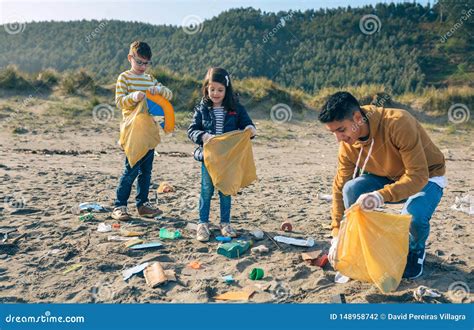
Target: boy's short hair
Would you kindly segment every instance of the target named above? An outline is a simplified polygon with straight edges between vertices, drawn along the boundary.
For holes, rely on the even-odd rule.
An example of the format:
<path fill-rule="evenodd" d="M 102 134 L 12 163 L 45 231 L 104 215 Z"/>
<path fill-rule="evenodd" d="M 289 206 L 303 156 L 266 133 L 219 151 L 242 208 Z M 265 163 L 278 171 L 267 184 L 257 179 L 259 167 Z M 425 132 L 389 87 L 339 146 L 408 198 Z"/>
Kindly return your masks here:
<path fill-rule="evenodd" d="M 135 41 L 131 43 L 130 48 L 129 54 L 132 55 L 137 55 L 148 60 L 150 60 L 152 56 L 152 54 L 150 46 L 146 43 L 142 41 Z"/>
<path fill-rule="evenodd" d="M 322 123 L 330 123 L 336 121 L 342 121 L 346 119 L 352 119 L 354 112 L 360 111 L 360 107 L 359 103 L 355 97 L 348 92 L 342 91 L 344 92 L 338 92 L 330 96 L 329 98 L 323 106 L 319 114 L 319 121 Z"/>

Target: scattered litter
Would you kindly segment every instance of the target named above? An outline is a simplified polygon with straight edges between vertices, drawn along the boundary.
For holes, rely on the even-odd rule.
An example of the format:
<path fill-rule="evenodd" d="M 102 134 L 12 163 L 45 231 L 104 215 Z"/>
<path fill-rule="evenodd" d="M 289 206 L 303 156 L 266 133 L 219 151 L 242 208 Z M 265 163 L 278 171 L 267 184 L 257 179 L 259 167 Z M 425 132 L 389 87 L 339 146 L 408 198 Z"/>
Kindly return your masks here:
<path fill-rule="evenodd" d="M 144 233 L 142 232 L 138 232 L 130 231 L 123 229 L 120 230 L 120 235 L 124 237 L 136 237 L 144 235 Z"/>
<path fill-rule="evenodd" d="M 130 249 L 139 250 L 137 249 L 142 249 L 153 248 L 160 247 L 164 244 L 163 243 L 156 241 L 155 242 L 151 242 L 142 244 L 135 244 L 131 246 L 130 245 Z"/>
<path fill-rule="evenodd" d="M 331 298 L 331 303 L 340 303 L 344 304 L 346 303 L 346 299 L 344 294 L 340 293 L 342 294 L 333 295 Z"/>
<path fill-rule="evenodd" d="M 474 215 L 474 196 L 472 196 L 468 194 L 462 197 L 455 197 L 455 202 L 451 207 L 452 210 L 463 212 L 469 215 Z"/>
<path fill-rule="evenodd" d="M 264 277 L 264 273 L 263 269 L 259 268 L 253 268 L 250 273 L 249 275 L 249 279 L 254 280 L 259 280 L 263 278 Z"/>
<path fill-rule="evenodd" d="M 290 222 L 287 221 L 283 222 L 280 226 L 280 230 L 287 232 L 291 232 L 293 229 L 292 224 Z"/>
<path fill-rule="evenodd" d="M 125 281 L 126 281 L 135 274 L 137 274 L 141 272 L 147 267 L 149 266 L 149 263 L 147 262 L 144 263 L 125 270 L 122 273 L 124 282 Z"/>
<path fill-rule="evenodd" d="M 315 265 L 320 267 L 323 268 L 328 262 L 329 261 L 328 256 L 327 254 L 323 254 L 323 255 L 316 259 L 315 264 Z"/>
<path fill-rule="evenodd" d="M 310 238 L 309 238 L 306 240 L 302 239 L 298 239 L 282 236 L 275 236 L 274 239 L 275 241 L 287 244 L 293 245 L 306 247 L 310 247 L 314 246 L 315 242 L 314 239 Z"/>
<path fill-rule="evenodd" d="M 112 230 L 112 226 L 109 224 L 103 223 L 99 223 L 97 229 L 97 231 L 102 233 L 111 232 Z"/>
<path fill-rule="evenodd" d="M 194 269 L 198 270 L 196 269 L 201 269 L 202 267 L 201 263 L 198 261 L 193 261 L 188 264 L 189 269 L 190 268 Z"/>
<path fill-rule="evenodd" d="M 217 253 L 221 255 L 225 256 L 229 258 L 238 258 L 247 251 L 250 247 L 250 243 L 246 241 L 238 240 L 235 242 L 223 243 L 218 246 Z"/>
<path fill-rule="evenodd" d="M 98 203 L 93 203 L 85 202 L 87 203 L 83 203 L 79 204 L 79 211 L 82 212 L 106 212 L 109 210 Z"/>
<path fill-rule="evenodd" d="M 94 216 L 93 213 L 87 213 L 87 214 L 79 216 L 79 220 L 82 221 L 90 221 L 94 220 Z"/>
<path fill-rule="evenodd" d="M 71 272 L 79 269 L 82 268 L 82 264 L 75 264 L 66 269 L 63 273 L 63 275 L 65 275 Z"/>
<path fill-rule="evenodd" d="M 126 241 L 124 245 L 125 245 L 125 247 L 129 248 L 135 245 L 142 244 L 144 241 L 140 239 L 134 238 L 136 239 L 129 240 L 131 241 Z"/>
<path fill-rule="evenodd" d="M 216 239 L 217 241 L 222 242 L 229 242 L 233 239 L 231 237 L 221 236 L 217 236 Z"/>
<path fill-rule="evenodd" d="M 269 252 L 269 249 L 264 245 L 261 245 L 251 248 L 251 252 L 254 253 L 260 254 L 264 254 Z"/>
<path fill-rule="evenodd" d="M 276 245 L 278 249 L 282 250 L 282 248 L 268 233 L 264 232 L 264 235 L 272 241 L 272 243 Z"/>
<path fill-rule="evenodd" d="M 257 240 L 262 240 L 264 237 L 264 232 L 261 230 L 258 229 L 254 230 L 250 232 L 252 236 L 253 235 Z"/>
<path fill-rule="evenodd" d="M 165 181 L 161 183 L 160 184 L 157 190 L 157 191 L 159 194 L 164 193 L 174 192 L 175 191 L 174 187 L 169 184 L 169 183 Z"/>
<path fill-rule="evenodd" d="M 112 229 L 117 230 L 119 230 L 121 227 L 121 225 L 117 223 L 113 223 L 115 224 L 112 224 Z"/>
<path fill-rule="evenodd" d="M 258 289 L 260 291 L 266 291 L 270 288 L 271 284 L 272 283 L 254 283 L 253 286 L 254 287 Z"/>
<path fill-rule="evenodd" d="M 107 239 L 108 241 L 112 241 L 123 242 L 133 240 L 136 238 L 132 237 L 125 237 L 113 235 L 114 236 L 108 236 Z"/>
<path fill-rule="evenodd" d="M 17 231 L 17 229 L 15 228 L 2 227 L 1 229 L 0 227 L 0 235 L 3 235 L 11 233 Z"/>
<path fill-rule="evenodd" d="M 233 276 L 231 275 L 225 275 L 227 276 L 223 276 L 222 279 L 228 284 L 230 284 L 234 282 Z"/>
<path fill-rule="evenodd" d="M 253 291 L 242 290 L 240 291 L 231 291 L 214 297 L 215 300 L 222 300 L 227 301 L 225 300 L 236 301 L 248 301 L 253 293 L 255 292 Z"/>
<path fill-rule="evenodd" d="M 305 261 L 307 264 L 315 266 L 316 264 L 317 259 L 321 256 L 322 250 L 315 250 L 317 251 L 306 252 L 302 253 L 301 256 L 304 262 Z"/>
<path fill-rule="evenodd" d="M 168 281 L 176 281 L 175 272 L 172 270 L 164 270 L 159 262 L 155 262 L 144 269 L 144 275 L 147 285 L 153 288 Z"/>
<path fill-rule="evenodd" d="M 438 298 L 442 296 L 437 290 L 429 288 L 425 286 L 420 286 L 414 290 L 413 295 L 415 299 L 416 300 L 420 302 L 425 302 L 425 298 Z"/>
<path fill-rule="evenodd" d="M 331 202 L 332 200 L 332 195 L 328 194 L 317 193 L 319 194 L 317 195 L 319 200 L 328 201 L 326 202 Z"/>
<path fill-rule="evenodd" d="M 337 283 L 342 284 L 346 283 L 350 281 L 350 278 L 342 274 L 338 271 L 337 273 L 336 271 L 334 282 Z"/>
<path fill-rule="evenodd" d="M 161 228 L 159 233 L 159 237 L 163 239 L 177 239 L 181 237 L 181 233 L 178 230 L 174 231 L 169 231 L 165 228 Z"/>

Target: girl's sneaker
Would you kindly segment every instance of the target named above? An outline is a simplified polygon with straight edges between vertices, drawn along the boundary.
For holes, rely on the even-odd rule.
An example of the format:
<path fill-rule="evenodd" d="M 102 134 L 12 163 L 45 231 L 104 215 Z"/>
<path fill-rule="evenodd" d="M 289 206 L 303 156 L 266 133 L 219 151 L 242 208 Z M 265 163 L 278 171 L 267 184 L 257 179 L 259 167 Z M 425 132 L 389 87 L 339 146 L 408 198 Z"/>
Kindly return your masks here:
<path fill-rule="evenodd" d="M 113 219 L 121 221 L 126 221 L 130 219 L 130 215 L 128 213 L 127 207 L 125 206 L 115 207 L 111 215 Z"/>
<path fill-rule="evenodd" d="M 198 241 L 205 242 L 209 241 L 210 235 L 210 233 L 209 228 L 207 223 L 199 223 L 197 227 L 196 233 L 196 237 Z"/>
<path fill-rule="evenodd" d="M 221 234 L 226 237 L 230 237 L 234 238 L 238 236 L 237 235 L 236 231 L 232 228 L 230 224 L 226 223 L 222 224 L 221 224 L 220 228 L 221 230 Z"/>

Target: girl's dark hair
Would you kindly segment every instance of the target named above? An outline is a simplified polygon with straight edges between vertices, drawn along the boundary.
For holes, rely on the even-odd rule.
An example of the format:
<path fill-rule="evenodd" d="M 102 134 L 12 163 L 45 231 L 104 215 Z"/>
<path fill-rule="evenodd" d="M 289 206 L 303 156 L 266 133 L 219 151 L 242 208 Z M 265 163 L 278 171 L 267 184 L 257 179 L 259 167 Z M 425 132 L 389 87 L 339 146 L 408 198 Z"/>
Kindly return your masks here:
<path fill-rule="evenodd" d="M 211 106 L 213 105 L 212 101 L 209 96 L 208 87 L 210 82 L 216 82 L 224 85 L 226 89 L 224 98 L 222 104 L 225 110 L 236 110 L 236 105 L 238 101 L 236 96 L 233 91 L 231 79 L 229 73 L 224 69 L 216 67 L 212 67 L 208 69 L 208 70 L 204 80 L 202 90 L 204 101 L 206 105 Z"/>

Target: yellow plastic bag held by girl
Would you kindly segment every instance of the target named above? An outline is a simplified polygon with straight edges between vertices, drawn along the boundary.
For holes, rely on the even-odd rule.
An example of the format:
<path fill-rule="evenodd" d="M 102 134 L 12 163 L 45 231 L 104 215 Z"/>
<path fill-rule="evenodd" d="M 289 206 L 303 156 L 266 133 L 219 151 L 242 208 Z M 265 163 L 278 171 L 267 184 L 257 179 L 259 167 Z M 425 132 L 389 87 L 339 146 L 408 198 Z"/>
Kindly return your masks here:
<path fill-rule="evenodd" d="M 384 294 L 396 289 L 400 283 L 406 264 L 409 245 L 409 231 L 411 219 L 411 215 L 399 215 L 373 211 L 363 211 L 359 205 L 355 205 L 346 212 L 346 217 L 341 223 L 341 227 L 338 236 L 337 250 L 334 263 L 335 269 L 344 275 L 357 280 L 374 283 Z"/>
<path fill-rule="evenodd" d="M 215 187 L 225 195 L 236 195 L 240 189 L 249 185 L 257 179 L 253 155 L 252 146 L 250 138 L 251 133 L 248 129 L 244 131 L 234 131 L 213 137 L 208 142 L 204 144 L 204 163 Z"/>

